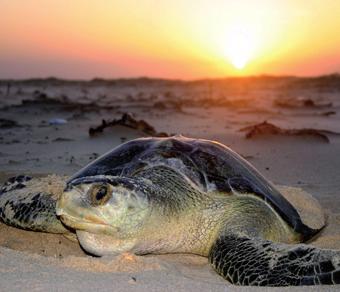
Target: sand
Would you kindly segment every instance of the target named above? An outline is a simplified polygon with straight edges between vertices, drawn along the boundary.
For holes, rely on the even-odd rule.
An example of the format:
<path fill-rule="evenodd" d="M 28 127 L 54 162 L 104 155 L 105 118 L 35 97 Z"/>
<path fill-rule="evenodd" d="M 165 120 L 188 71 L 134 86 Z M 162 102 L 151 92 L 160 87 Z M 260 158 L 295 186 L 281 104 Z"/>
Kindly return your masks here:
<path fill-rule="evenodd" d="M 268 178 L 281 188 L 297 204 L 302 204 L 313 224 L 320 224 L 320 220 L 326 220 L 327 226 L 310 244 L 326 248 L 340 249 L 340 137 L 327 132 L 328 142 L 312 135 L 273 135 L 269 133 L 248 139 L 240 129 L 266 121 L 284 129 L 314 128 L 336 132 L 340 131 L 339 120 L 340 90 L 332 84 L 324 87 L 314 80 L 256 78 L 243 81 L 235 80 L 188 82 L 140 79 L 109 82 L 95 81 L 87 83 L 50 80 L 32 80 L 28 82 L 12 82 L 10 93 L 6 95 L 7 82 L 0 82 L 0 179 L 2 183 L 10 176 L 23 173 L 38 176 L 55 173 L 59 175 L 70 175 L 95 158 L 125 141 L 146 135 L 141 127 L 136 130 L 122 126 L 108 127 L 97 135 L 89 137 L 89 128 L 101 125 L 103 120 L 121 119 L 123 113 L 130 113 L 138 120 L 144 120 L 154 127 L 157 132 L 162 132 L 216 140 L 230 146 L 248 160 Z M 89 291 L 97 288 L 106 291 L 199 291 L 258 290 L 254 288 L 234 287 L 218 276 L 209 265 L 206 258 L 191 255 L 135 256 L 126 254 L 118 257 L 98 258 L 85 254 L 77 244 L 62 236 L 19 230 L 0 224 L 0 290 L 56 290 Z M 296 193 L 311 194 L 318 203 L 302 199 Z M 50 125 L 49 121 L 54 118 L 65 119 L 67 124 Z M 301 291 L 301 287 L 286 289 Z M 321 290 L 320 286 L 312 290 Z M 302 290 L 310 291 L 309 287 Z M 326 114 L 331 111 L 336 114 Z"/>

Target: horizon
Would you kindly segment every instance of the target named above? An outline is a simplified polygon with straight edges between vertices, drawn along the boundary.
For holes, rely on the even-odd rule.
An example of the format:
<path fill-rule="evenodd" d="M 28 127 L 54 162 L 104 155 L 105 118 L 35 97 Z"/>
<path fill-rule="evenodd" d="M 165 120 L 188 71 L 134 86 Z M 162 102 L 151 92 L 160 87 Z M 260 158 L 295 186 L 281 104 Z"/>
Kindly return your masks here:
<path fill-rule="evenodd" d="M 267 74 L 232 76 L 211 77 L 190 79 L 180 78 L 165 78 L 154 76 L 136 76 L 126 77 L 122 76 L 113 78 L 98 77 L 98 76 L 90 78 L 66 78 L 55 76 L 38 77 L 18 78 L 0 78 L 0 82 L 18 82 L 41 81 L 46 81 L 53 80 L 65 82 L 84 82 L 107 81 L 134 80 L 143 80 L 141 79 L 150 80 L 160 80 L 178 82 L 189 82 L 212 81 L 218 81 L 222 80 L 233 79 L 270 78 L 285 79 L 283 78 L 310 79 L 326 78 L 333 77 L 340 78 L 340 72 L 332 72 L 328 74 L 314 75 L 309 76 L 305 75 L 281 75 Z"/>
<path fill-rule="evenodd" d="M 16 80 L 55 77 L 68 80 L 117 79 L 145 78 L 157 79 L 194 80 L 260 76 L 279 76 L 314 77 L 333 74 L 340 71 L 340 2 L 332 0 L 320 1 L 306 1 L 260 0 L 255 2 L 250 0 L 230 1 L 215 0 L 211 2 L 201 1 L 163 1 L 141 0 L 93 2 L 89 0 L 74 0 L 71 5 L 67 0 L 38 2 L 33 0 L 20 1 L 4 1 L 0 4 L 2 12 L 0 39 L 2 46 L 0 53 L 0 79 Z"/>

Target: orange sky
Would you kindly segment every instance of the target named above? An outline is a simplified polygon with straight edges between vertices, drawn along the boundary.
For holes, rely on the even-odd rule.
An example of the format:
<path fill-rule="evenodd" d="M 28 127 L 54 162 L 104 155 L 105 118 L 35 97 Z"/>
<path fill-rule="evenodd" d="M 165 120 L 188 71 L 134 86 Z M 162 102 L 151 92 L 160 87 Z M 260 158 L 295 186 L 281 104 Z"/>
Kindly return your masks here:
<path fill-rule="evenodd" d="M 340 0 L 334 0 L 167 0 L 101 0 L 0 0 L 0 78 L 56 77 L 88 79 L 95 77 L 113 78 L 142 76 L 190 79 L 208 77 L 221 77 L 233 75 L 274 74 L 314 75 L 340 72 Z"/>

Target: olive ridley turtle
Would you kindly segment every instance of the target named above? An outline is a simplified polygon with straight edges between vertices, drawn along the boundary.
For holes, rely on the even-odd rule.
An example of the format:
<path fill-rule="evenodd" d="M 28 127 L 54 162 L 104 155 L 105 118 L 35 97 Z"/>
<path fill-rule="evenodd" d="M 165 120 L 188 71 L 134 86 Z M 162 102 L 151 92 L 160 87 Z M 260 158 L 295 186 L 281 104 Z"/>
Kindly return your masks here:
<path fill-rule="evenodd" d="M 57 233 L 75 232 L 81 246 L 89 253 L 100 256 L 128 252 L 137 254 L 190 253 L 207 256 L 217 273 L 234 284 L 270 286 L 333 284 L 340 283 L 340 251 L 319 249 L 302 243 L 315 235 L 323 226 L 316 228 L 303 221 L 296 209 L 282 194 L 242 157 L 224 145 L 213 141 L 176 136 L 167 138 L 141 138 L 122 144 L 83 168 L 66 181 L 64 191 L 43 179 L 18 176 L 8 180 L 0 190 L 0 218 L 7 224 L 29 230 Z"/>

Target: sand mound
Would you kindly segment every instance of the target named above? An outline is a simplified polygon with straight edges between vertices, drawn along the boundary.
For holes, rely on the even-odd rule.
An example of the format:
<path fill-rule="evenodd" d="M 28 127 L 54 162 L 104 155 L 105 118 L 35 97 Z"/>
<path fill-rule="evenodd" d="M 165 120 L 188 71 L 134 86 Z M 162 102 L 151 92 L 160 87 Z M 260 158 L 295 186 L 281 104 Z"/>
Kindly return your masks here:
<path fill-rule="evenodd" d="M 292 187 L 282 186 L 278 188 L 283 195 L 297 210 L 303 222 L 308 226 L 314 229 L 319 229 L 323 227 L 326 223 L 326 218 L 325 213 L 318 201 L 311 195 L 306 192 L 300 188 Z"/>

